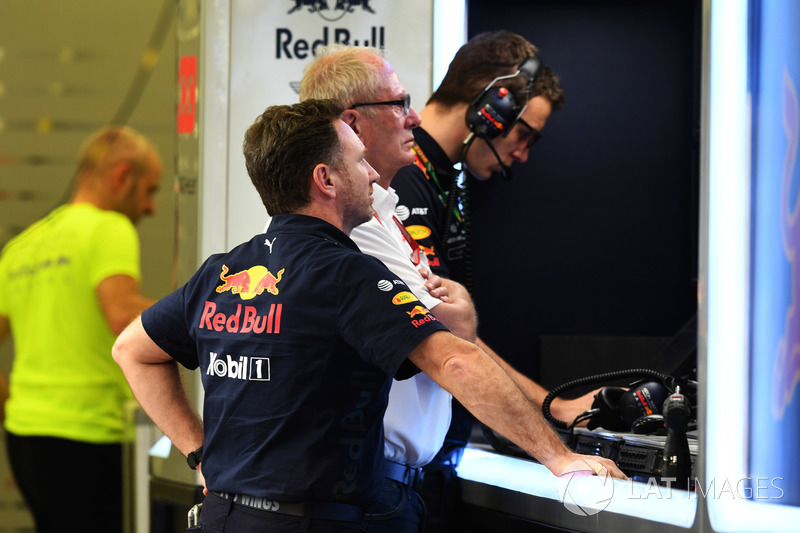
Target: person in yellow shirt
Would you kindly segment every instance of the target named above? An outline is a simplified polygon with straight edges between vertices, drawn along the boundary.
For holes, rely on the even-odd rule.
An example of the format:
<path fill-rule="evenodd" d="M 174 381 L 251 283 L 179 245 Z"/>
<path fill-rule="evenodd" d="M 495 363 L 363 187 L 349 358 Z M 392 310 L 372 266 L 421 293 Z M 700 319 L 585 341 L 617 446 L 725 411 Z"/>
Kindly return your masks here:
<path fill-rule="evenodd" d="M 9 241 L 0 254 L 0 342 L 14 336 L 14 358 L 10 378 L 0 375 L 0 413 L 6 427 L 9 461 L 14 477 L 41 533 L 53 531 L 122 531 L 122 443 L 128 433 L 122 408 L 133 397 L 124 377 L 111 357 L 111 348 L 118 334 L 142 311 L 155 301 L 140 295 L 139 242 L 135 225 L 143 216 L 154 213 L 154 197 L 161 181 L 162 161 L 151 141 L 129 127 L 109 126 L 90 136 L 81 147 L 74 191 L 71 199 Z M 87 511 L 76 517 L 74 510 L 83 508 Z"/>

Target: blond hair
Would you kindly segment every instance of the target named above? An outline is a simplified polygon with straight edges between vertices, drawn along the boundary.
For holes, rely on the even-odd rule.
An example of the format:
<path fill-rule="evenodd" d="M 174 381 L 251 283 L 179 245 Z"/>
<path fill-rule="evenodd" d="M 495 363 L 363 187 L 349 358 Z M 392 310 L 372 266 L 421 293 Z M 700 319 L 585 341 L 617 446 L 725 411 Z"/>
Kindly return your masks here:
<path fill-rule="evenodd" d="M 301 101 L 312 99 L 332 99 L 340 102 L 347 108 L 356 103 L 368 101 L 374 98 L 384 86 L 386 72 L 392 70 L 378 48 L 333 44 L 317 47 L 314 52 L 314 58 L 306 67 L 300 86 L 299 95 Z"/>

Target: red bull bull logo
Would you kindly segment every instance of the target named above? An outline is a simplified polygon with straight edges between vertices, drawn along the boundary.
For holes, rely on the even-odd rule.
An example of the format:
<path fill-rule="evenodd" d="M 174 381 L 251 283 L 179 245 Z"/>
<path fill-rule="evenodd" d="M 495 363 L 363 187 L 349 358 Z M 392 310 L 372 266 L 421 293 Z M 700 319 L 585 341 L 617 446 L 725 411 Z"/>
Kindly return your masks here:
<path fill-rule="evenodd" d="M 238 294 L 242 300 L 249 300 L 265 292 L 276 295 L 280 292 L 276 285 L 281 281 L 285 269 L 281 269 L 275 277 L 266 267 L 259 265 L 254 266 L 248 269 L 227 276 L 229 270 L 227 266 L 223 264 L 220 278 L 224 283 L 216 288 L 217 293 L 229 291 L 233 294 Z"/>
<path fill-rule="evenodd" d="M 420 306 L 421 305 L 416 305 L 412 310 L 407 312 L 408 315 L 412 318 L 419 315 L 423 316 L 427 315 L 430 311 L 424 307 Z"/>
<path fill-rule="evenodd" d="M 436 317 L 426 308 L 420 305 L 416 305 L 411 311 L 407 311 L 407 314 L 412 318 L 411 323 L 417 328 L 424 324 L 428 322 L 437 321 Z M 422 318 L 413 318 L 418 316 Z"/>
<path fill-rule="evenodd" d="M 434 247 L 420 246 L 420 248 L 425 255 L 427 256 L 428 262 L 431 267 L 437 266 L 441 265 L 439 259 L 436 254 Z"/>

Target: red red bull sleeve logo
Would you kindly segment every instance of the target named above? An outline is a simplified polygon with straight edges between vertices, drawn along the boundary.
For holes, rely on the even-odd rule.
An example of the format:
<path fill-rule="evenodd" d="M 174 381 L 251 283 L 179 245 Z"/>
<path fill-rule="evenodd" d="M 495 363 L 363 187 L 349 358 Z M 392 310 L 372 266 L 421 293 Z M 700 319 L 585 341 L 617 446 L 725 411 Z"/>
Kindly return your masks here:
<path fill-rule="evenodd" d="M 259 265 L 254 266 L 248 269 L 233 274 L 227 275 L 229 270 L 227 266 L 223 264 L 220 278 L 223 283 L 215 289 L 217 293 L 222 293 L 229 290 L 232 294 L 237 294 L 243 300 L 249 300 L 265 292 L 278 296 L 279 290 L 276 285 L 281 281 L 285 268 L 278 271 L 277 276 L 273 275 L 266 267 Z"/>
<path fill-rule="evenodd" d="M 411 311 L 405 312 L 412 318 L 411 323 L 417 328 L 423 324 L 427 322 L 431 322 L 437 320 L 430 312 L 428 309 L 420 305 L 415 305 Z M 421 318 L 414 318 L 419 317 Z"/>

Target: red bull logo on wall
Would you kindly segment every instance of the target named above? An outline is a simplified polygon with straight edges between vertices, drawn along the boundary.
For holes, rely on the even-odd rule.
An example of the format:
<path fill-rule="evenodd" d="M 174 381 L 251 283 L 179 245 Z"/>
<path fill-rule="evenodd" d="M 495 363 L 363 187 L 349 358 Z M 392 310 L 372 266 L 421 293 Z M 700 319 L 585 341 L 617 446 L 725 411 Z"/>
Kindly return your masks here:
<path fill-rule="evenodd" d="M 291 0 L 292 8 L 287 12 L 290 14 L 303 9 L 311 13 L 316 13 L 324 19 L 328 21 L 335 21 L 341 18 L 347 13 L 353 13 L 357 7 L 364 11 L 374 14 L 377 12 L 369 5 L 372 0 Z"/>
<path fill-rule="evenodd" d="M 273 275 L 266 267 L 259 265 L 254 266 L 248 269 L 233 274 L 227 275 L 229 270 L 227 266 L 223 264 L 220 278 L 224 283 L 216 288 L 216 293 L 221 293 L 229 291 L 233 294 L 238 294 L 242 300 L 249 300 L 265 292 L 278 296 L 279 290 L 276 285 L 281 281 L 285 268 L 278 271 L 277 276 Z"/>
<path fill-rule="evenodd" d="M 309 35 L 302 37 L 297 36 L 297 24 L 292 24 L 293 28 L 283 27 L 276 28 L 276 59 L 303 59 L 313 56 L 315 49 L 319 46 L 326 46 L 330 43 L 359 46 L 360 45 L 384 49 L 386 40 L 386 27 L 382 25 L 366 28 L 356 23 L 345 27 L 337 27 L 325 26 L 321 28 L 321 34 Z M 318 15 L 327 22 L 335 22 L 352 13 L 364 13 L 375 15 L 376 11 L 370 6 L 370 0 L 338 0 L 334 1 L 318 0 L 289 0 L 293 7 L 288 11 L 288 15 L 310 13 Z"/>

